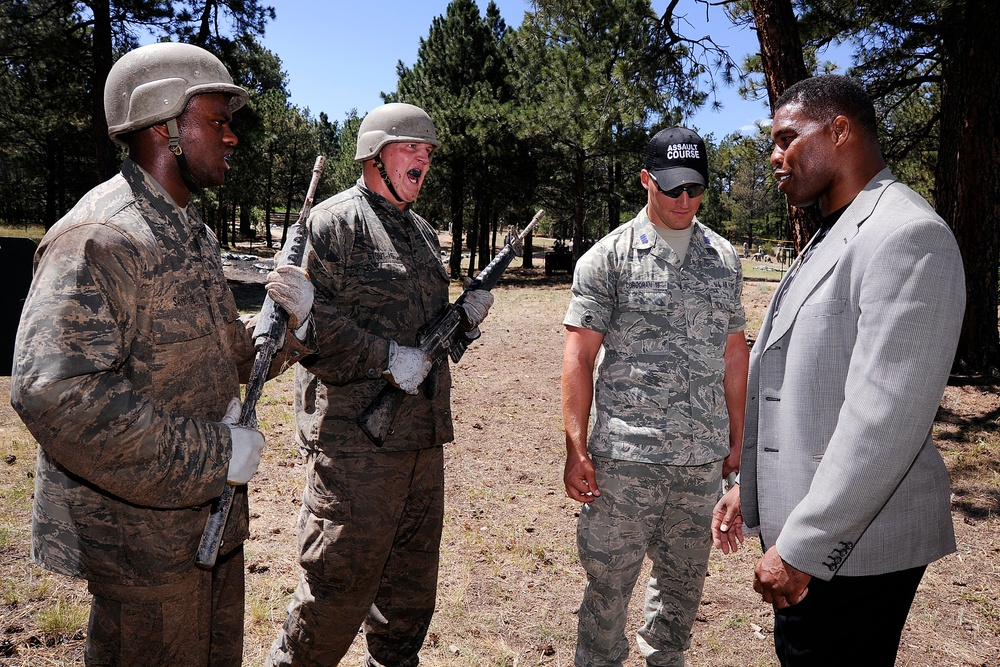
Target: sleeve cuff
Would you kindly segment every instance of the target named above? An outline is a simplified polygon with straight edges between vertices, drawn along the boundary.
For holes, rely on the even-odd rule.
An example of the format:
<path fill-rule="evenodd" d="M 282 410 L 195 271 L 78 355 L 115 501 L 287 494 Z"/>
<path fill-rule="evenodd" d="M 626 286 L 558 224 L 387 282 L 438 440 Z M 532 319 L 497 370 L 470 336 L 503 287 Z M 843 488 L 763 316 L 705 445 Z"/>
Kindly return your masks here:
<path fill-rule="evenodd" d="M 298 341 L 304 343 L 306 342 L 309 336 L 309 330 L 313 320 L 311 312 L 299 327 L 293 331 L 293 334 Z"/>

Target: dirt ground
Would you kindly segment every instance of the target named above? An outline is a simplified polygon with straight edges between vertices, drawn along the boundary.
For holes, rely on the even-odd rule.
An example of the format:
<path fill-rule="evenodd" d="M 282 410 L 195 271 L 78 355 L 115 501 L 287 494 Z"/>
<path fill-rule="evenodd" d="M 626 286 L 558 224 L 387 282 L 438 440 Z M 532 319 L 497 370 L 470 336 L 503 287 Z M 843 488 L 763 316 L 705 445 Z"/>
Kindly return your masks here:
<path fill-rule="evenodd" d="M 564 448 L 559 396 L 562 344 L 561 320 L 569 297 L 569 277 L 513 268 L 496 291 L 496 303 L 481 337 L 455 369 L 454 407 L 456 439 L 445 448 L 447 493 L 438 608 L 421 657 L 424 665 L 571 666 L 577 610 L 585 581 L 574 547 L 577 504 L 565 497 L 562 482 Z M 929 567 L 906 626 L 897 665 L 915 666 L 1000 666 L 1000 536 L 1000 397 L 996 384 L 963 384 L 948 387 L 934 430 L 952 475 L 958 551 Z M 0 666 L 81 665 L 88 599 L 84 584 L 44 572 L 28 558 L 34 443 L 4 399 L 0 407 Z M 252 535 L 246 546 L 248 563 L 245 665 L 259 665 L 284 618 L 284 611 L 297 580 L 294 527 L 301 496 L 303 465 L 293 441 L 291 376 L 287 373 L 269 384 L 258 410 L 269 445 L 250 490 Z M 695 666 L 774 666 L 771 611 L 751 589 L 753 564 L 760 551 L 749 541 L 737 555 L 712 554 L 702 606 L 694 630 L 687 664 Z M 753 338 L 774 284 L 748 282 L 744 293 Z M 631 636 L 639 625 L 642 578 L 628 626 Z M 236 292 L 249 304 L 260 294 L 259 285 L 241 285 Z M 359 665 L 362 654 L 357 641 L 343 664 Z M 0 378 L 0 394 L 9 392 L 9 378 Z M 643 664 L 633 651 L 628 667 Z"/>

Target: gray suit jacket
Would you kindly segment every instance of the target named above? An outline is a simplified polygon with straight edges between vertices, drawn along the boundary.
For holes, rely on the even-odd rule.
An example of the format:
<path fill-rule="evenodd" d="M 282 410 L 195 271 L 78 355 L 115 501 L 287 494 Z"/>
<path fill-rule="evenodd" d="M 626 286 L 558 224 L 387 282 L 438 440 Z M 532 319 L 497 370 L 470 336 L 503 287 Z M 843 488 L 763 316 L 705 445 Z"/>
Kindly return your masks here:
<path fill-rule="evenodd" d="M 879 173 L 852 202 L 821 243 L 785 275 L 788 286 L 776 313 L 773 299 L 751 354 L 745 435 L 741 467 L 741 507 L 747 526 L 760 526 L 765 546 L 777 545 L 780 556 L 797 569 L 827 581 L 837 574 L 852 576 L 879 574 L 924 565 L 955 550 L 948 473 L 931 439 L 931 428 L 954 358 L 965 305 L 964 273 L 960 253 L 951 231 L 923 198 L 901 183 L 886 169 Z"/>

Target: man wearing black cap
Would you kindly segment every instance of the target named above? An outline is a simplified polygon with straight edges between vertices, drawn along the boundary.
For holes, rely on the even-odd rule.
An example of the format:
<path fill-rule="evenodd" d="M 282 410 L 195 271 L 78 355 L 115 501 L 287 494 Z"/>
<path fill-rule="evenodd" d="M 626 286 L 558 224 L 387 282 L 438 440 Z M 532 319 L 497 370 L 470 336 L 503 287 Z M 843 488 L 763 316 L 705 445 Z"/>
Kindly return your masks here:
<path fill-rule="evenodd" d="M 679 127 L 660 131 L 649 141 L 640 180 L 647 193 L 647 204 L 634 219 L 605 236 L 578 261 L 574 275 L 573 296 L 564 323 L 566 327 L 562 395 L 567 452 L 564 480 L 568 496 L 582 503 L 577 542 L 588 582 L 580 612 L 575 662 L 578 667 L 621 665 L 630 651 L 625 632 L 628 603 L 645 555 L 652 559 L 642 626 L 636 640 L 648 666 L 682 665 L 702 591 L 711 544 L 710 528 L 712 508 L 721 491 L 721 478 L 738 469 L 742 441 L 749 353 L 744 333 L 745 317 L 741 303 L 742 273 L 739 258 L 732 245 L 694 219 L 707 183 L 708 169 L 704 142 L 695 132 Z M 592 404 L 595 422 L 588 437 Z"/>

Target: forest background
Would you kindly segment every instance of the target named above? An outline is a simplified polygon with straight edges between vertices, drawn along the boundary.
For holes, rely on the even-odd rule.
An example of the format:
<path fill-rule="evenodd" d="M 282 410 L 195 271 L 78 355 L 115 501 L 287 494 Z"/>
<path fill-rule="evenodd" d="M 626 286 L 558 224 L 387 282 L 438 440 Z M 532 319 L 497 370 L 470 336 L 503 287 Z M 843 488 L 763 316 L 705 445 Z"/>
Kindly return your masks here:
<path fill-rule="evenodd" d="M 1000 30 L 1000 4 L 955 0 L 867 0 L 684 0 L 683 8 L 721 6 L 731 21 L 757 34 L 761 52 L 739 62 L 709 36 L 694 36 L 677 14 L 681 0 L 671 0 L 660 14 L 645 0 L 537 0 L 513 30 L 492 1 L 482 11 L 473 0 L 454 0 L 428 27 L 412 66 L 398 62 L 398 86 L 383 99 L 416 103 L 431 113 L 444 143 L 421 199 L 421 213 L 449 230 L 456 239 L 449 262 L 453 276 L 485 266 L 495 251 L 499 234 L 508 224 L 523 225 L 538 207 L 549 212 L 541 232 L 570 241 L 575 253 L 632 215 L 644 202 L 637 178 L 646 141 L 656 130 L 686 121 L 696 109 L 718 102 L 717 88 L 735 85 L 744 95 L 774 99 L 794 81 L 832 68 L 816 56 L 832 43 L 850 46 L 853 55 L 846 73 L 862 81 L 877 103 L 884 149 L 893 172 L 928 198 L 955 231 L 967 268 L 969 305 L 955 370 L 969 375 L 994 374 L 1000 364 L 997 309 L 1000 256 L 1000 53 L 990 42 Z M 223 243 L 257 237 L 270 246 L 276 214 L 294 209 L 306 187 L 315 154 L 331 158 L 319 195 L 328 196 L 352 184 L 358 173 L 352 159 L 358 113 L 336 119 L 292 105 L 280 56 L 264 47 L 260 39 L 276 11 L 259 0 L 0 0 L 0 223 L 10 229 L 48 228 L 90 188 L 117 172 L 123 154 L 106 136 L 102 85 L 115 58 L 149 38 L 197 43 L 217 53 L 251 94 L 250 106 L 233 120 L 241 144 L 227 185 L 201 196 L 200 209 Z M 710 139 L 711 181 L 699 218 L 737 244 L 769 249 L 781 240 L 801 249 L 816 224 L 813 212 L 787 209 L 770 176 L 768 127 Z"/>

